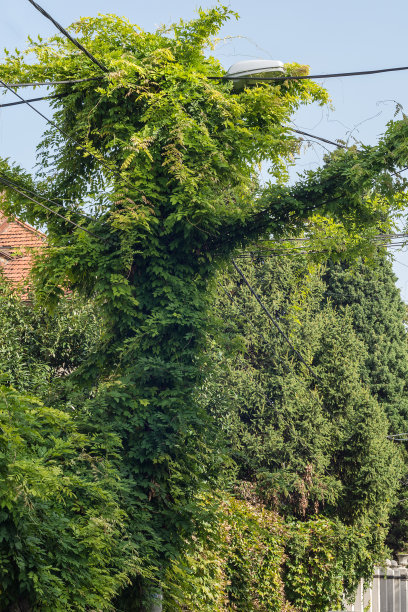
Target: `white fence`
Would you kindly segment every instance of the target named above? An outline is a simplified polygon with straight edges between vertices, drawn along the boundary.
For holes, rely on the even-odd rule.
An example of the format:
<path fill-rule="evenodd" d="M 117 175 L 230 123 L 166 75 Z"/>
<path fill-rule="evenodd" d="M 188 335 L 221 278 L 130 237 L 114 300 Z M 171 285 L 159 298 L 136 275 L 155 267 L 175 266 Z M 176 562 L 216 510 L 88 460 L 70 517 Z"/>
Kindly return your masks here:
<path fill-rule="evenodd" d="M 372 584 L 369 588 L 364 589 L 361 582 L 357 591 L 355 601 L 352 605 L 348 604 L 345 609 L 349 612 L 408 612 L 408 572 L 406 563 L 400 565 L 395 561 L 387 562 L 386 568 L 375 568 L 374 578 Z"/>

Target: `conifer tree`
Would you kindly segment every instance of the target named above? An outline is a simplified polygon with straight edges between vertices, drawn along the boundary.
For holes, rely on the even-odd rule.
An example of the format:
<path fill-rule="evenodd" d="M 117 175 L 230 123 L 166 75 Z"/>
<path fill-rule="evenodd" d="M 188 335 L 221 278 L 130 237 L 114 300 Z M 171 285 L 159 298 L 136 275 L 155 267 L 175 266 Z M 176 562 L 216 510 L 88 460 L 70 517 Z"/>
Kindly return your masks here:
<path fill-rule="evenodd" d="M 348 312 L 355 332 L 365 345 L 366 353 L 362 366 L 361 375 L 373 395 L 386 412 L 390 423 L 390 435 L 408 431 L 408 347 L 405 323 L 406 317 L 406 307 L 395 284 L 396 278 L 390 261 L 384 257 L 378 257 L 375 265 L 367 265 L 360 261 L 352 266 L 345 263 L 329 263 L 324 276 L 326 286 L 325 295 L 339 312 Z M 397 552 L 405 549 L 408 543 L 408 500 L 406 500 L 406 490 L 408 459 L 404 443 L 396 442 L 404 452 L 405 468 L 399 489 L 398 500 L 392 511 L 387 542 Z"/>
<path fill-rule="evenodd" d="M 374 265 L 368 265 L 360 262 L 353 264 L 329 262 L 324 277 L 326 288 L 324 297 L 330 300 L 334 308 L 341 312 L 348 311 L 351 317 L 353 328 L 366 347 L 366 355 L 362 372 L 363 380 L 368 384 L 373 395 L 385 409 L 391 424 L 390 434 L 406 431 L 408 426 L 408 348 L 405 325 L 406 309 L 396 285 L 396 278 L 390 261 L 384 257 L 378 257 Z"/>
<path fill-rule="evenodd" d="M 354 329 L 351 313 L 347 310 L 336 310 L 326 299 L 327 286 L 323 279 L 322 269 L 310 267 L 306 259 L 261 259 L 242 264 L 245 275 L 293 347 L 272 324 L 236 273 L 220 276 L 220 283 L 227 293 L 220 292 L 217 304 L 222 316 L 223 335 L 213 340 L 213 358 L 218 366 L 202 391 L 202 398 L 224 431 L 227 448 L 236 463 L 238 481 L 249 481 L 257 486 L 259 496 L 267 506 L 299 521 L 320 515 L 353 528 L 353 545 L 356 549 L 356 561 L 343 578 L 345 588 L 351 588 L 357 575 L 369 577 L 373 564 L 382 558 L 391 512 L 396 503 L 403 466 L 401 453 L 387 437 L 389 425 L 385 407 L 379 402 L 362 376 L 367 359 L 367 348 Z M 349 554 L 347 541 L 339 542 L 338 557 Z M 293 348 L 311 365 L 313 376 L 300 360 Z"/>

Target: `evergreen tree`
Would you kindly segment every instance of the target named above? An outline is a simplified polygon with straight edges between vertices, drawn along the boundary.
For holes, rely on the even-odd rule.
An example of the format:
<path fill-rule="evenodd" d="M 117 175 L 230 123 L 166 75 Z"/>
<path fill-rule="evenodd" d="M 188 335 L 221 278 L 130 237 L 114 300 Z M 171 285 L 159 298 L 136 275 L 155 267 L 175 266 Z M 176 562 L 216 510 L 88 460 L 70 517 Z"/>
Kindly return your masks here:
<path fill-rule="evenodd" d="M 369 577 L 374 563 L 382 558 L 391 508 L 395 505 L 402 468 L 401 454 L 387 438 L 389 423 L 383 406 L 378 402 L 361 376 L 367 357 L 366 347 L 353 328 L 351 313 L 336 311 L 325 298 L 326 287 L 319 269 L 308 268 L 307 260 L 272 259 L 242 264 L 245 274 L 281 328 L 315 373 L 313 377 L 275 327 L 271 325 L 245 285 L 230 273 L 220 278 L 231 299 L 221 292 L 217 305 L 222 315 L 224 333 L 222 344 L 215 337 L 212 355 L 217 364 L 216 372 L 203 389 L 203 399 L 225 433 L 226 444 L 237 466 L 237 479 L 255 482 L 263 503 L 289 517 L 302 521 L 320 514 L 353 529 L 352 541 L 358 552 L 354 563 L 343 571 L 343 588 L 352 589 L 357 576 Z M 347 555 L 350 542 L 343 541 L 337 555 Z"/>
<path fill-rule="evenodd" d="M 361 375 L 370 389 L 372 394 L 386 411 L 390 424 L 390 433 L 394 434 L 408 431 L 408 347 L 405 323 L 406 317 L 406 307 L 395 284 L 396 278 L 392 270 L 391 262 L 386 257 L 379 257 L 375 266 L 365 264 L 361 261 L 352 266 L 342 263 L 328 263 L 324 277 L 326 286 L 325 295 L 339 312 L 348 312 L 355 332 L 365 345 L 366 353 L 362 366 Z M 397 443 L 404 450 L 405 464 L 405 474 L 401 480 L 397 502 L 392 511 L 387 542 L 395 551 L 400 551 L 408 545 L 408 502 L 406 492 L 408 458 L 404 443 Z"/>
<path fill-rule="evenodd" d="M 408 431 L 408 347 L 405 325 L 406 309 L 396 285 L 396 278 L 390 261 L 384 257 L 378 257 L 374 265 L 367 265 L 360 261 L 353 265 L 329 262 L 324 275 L 326 287 L 324 299 L 329 299 L 333 306 L 340 312 L 348 311 L 356 334 L 366 347 L 366 355 L 361 373 L 362 378 L 369 387 L 372 394 L 385 409 L 390 421 L 390 433 L 395 433 Z"/>

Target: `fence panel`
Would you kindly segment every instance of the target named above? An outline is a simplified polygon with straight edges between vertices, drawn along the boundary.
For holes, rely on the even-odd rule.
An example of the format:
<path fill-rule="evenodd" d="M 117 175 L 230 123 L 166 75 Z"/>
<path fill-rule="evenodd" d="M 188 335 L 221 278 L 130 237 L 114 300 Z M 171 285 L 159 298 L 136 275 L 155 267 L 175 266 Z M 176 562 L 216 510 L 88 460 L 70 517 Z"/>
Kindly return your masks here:
<path fill-rule="evenodd" d="M 347 612 L 408 612 L 408 572 L 406 563 L 399 565 L 394 561 L 387 561 L 387 568 L 375 568 L 372 585 L 365 589 L 362 580 L 357 590 L 355 600 L 352 604 L 347 604 L 346 608 Z"/>

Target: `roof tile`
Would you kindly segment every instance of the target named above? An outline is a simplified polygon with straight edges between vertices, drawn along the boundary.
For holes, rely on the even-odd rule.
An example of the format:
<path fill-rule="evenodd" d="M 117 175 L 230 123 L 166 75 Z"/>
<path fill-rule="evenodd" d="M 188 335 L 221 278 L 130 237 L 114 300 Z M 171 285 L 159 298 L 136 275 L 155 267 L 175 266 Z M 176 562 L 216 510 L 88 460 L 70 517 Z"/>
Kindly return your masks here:
<path fill-rule="evenodd" d="M 27 224 L 16 219 L 8 218 L 0 211 L 0 250 L 9 255 L 9 258 L 0 258 L 0 267 L 5 277 L 15 284 L 19 283 L 26 280 L 32 266 L 32 255 L 28 252 L 44 248 L 46 241 L 46 235 Z"/>

